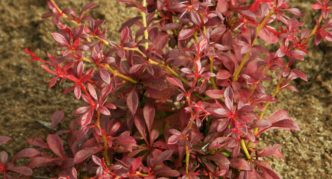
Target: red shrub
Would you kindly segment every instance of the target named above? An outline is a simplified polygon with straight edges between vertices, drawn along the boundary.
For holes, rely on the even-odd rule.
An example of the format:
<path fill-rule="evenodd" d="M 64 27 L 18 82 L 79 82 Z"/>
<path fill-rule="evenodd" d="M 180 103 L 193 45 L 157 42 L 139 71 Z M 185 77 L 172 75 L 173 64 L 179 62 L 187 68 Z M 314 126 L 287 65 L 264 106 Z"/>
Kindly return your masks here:
<path fill-rule="evenodd" d="M 306 29 L 303 23 L 299 21 L 302 13 L 297 8 L 293 8 L 284 0 L 256 0 L 252 3 L 242 0 L 147 0 L 119 0 L 128 6 L 136 8 L 142 14 L 123 23 L 119 33 L 120 43 L 107 40 L 103 21 L 90 17 L 87 12 L 96 6 L 88 3 L 79 13 L 69 9 L 63 10 L 52 0 L 47 3 L 51 11 L 45 15 L 51 18 L 58 30 L 51 35 L 58 44 L 57 55 L 48 54 L 48 60 L 43 60 L 30 51 L 26 50 L 33 60 L 40 62 L 43 69 L 54 77 L 49 82 L 50 88 L 61 82 L 72 83 L 71 87 L 64 90 L 68 92 L 73 91 L 74 96 L 85 103 L 74 112 L 79 118 L 72 121 L 69 129 L 48 135 L 47 140 L 32 139 L 28 142 L 40 149 L 35 156 L 30 156 L 29 168 L 57 166 L 55 171 L 63 178 L 74 178 L 88 176 L 95 178 L 155 178 L 160 177 L 173 178 L 177 177 L 190 178 L 279 178 L 270 166 L 267 157 L 282 157 L 279 145 L 275 144 L 262 148 L 258 145 L 260 136 L 263 132 L 274 129 L 299 130 L 299 126 L 294 122 L 285 110 L 277 110 L 270 115 L 266 115 L 269 106 L 277 101 L 276 95 L 285 90 L 297 91 L 291 82 L 298 78 L 307 81 L 304 73 L 295 68 L 295 63 L 303 60 L 307 53 L 309 41 L 314 37 L 316 45 L 322 40 L 332 41 L 332 22 L 330 18 L 331 4 L 326 0 L 320 0 L 312 7 L 321 13 L 312 29 Z M 64 116 L 58 112 L 52 117 L 54 129 Z M 0 168 L 0 172 L 6 173 L 6 168 Z M 59 137 L 67 137 L 66 143 Z M 271 93 L 268 87 L 275 86 Z M 26 170 L 26 175 L 31 175 L 30 170 Z"/>

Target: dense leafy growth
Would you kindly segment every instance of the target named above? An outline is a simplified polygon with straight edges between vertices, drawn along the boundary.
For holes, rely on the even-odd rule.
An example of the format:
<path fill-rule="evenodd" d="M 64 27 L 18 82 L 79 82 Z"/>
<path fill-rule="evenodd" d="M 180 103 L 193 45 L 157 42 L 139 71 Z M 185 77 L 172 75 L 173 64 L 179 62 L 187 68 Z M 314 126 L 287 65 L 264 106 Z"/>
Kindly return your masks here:
<path fill-rule="evenodd" d="M 71 85 L 64 92 L 73 92 L 76 99 L 83 101 L 82 106 L 74 111 L 78 118 L 71 121 L 69 128 L 48 135 L 46 139 L 29 139 L 28 143 L 34 147 L 25 149 L 8 159 L 8 153 L 0 152 L 0 171 L 6 179 L 12 176 L 31 176 L 33 168 L 46 167 L 54 167 L 54 174 L 62 178 L 163 178 L 269 178 L 278 179 L 278 174 L 270 167 L 267 157 L 283 157 L 278 144 L 260 145 L 260 137 L 262 133 L 274 129 L 299 130 L 299 126 L 294 122 L 285 110 L 277 110 L 267 114 L 270 104 L 277 102 L 277 95 L 284 90 L 297 91 L 291 82 L 298 78 L 307 81 L 305 74 L 296 68 L 296 63 L 305 59 L 312 38 L 316 45 L 323 40 L 332 41 L 331 3 L 327 0 L 319 0 L 311 6 L 318 18 L 310 25 L 304 25 L 300 10 L 292 7 L 284 0 L 257 0 L 253 2 L 239 0 L 118 0 L 140 12 L 139 16 L 124 22 L 119 32 L 119 42 L 107 41 L 107 29 L 102 20 L 92 18 L 88 13 L 96 5 L 90 2 L 79 12 L 69 9 L 61 9 L 53 0 L 48 1 L 50 11 L 44 16 L 52 19 L 58 30 L 50 34 L 59 46 L 54 52 L 48 54 L 47 60 L 42 59 L 29 50 L 25 50 L 45 71 L 53 76 L 49 83 L 49 88 L 64 82 Z M 52 126 L 55 130 L 64 117 L 63 112 L 56 112 L 52 117 Z M 25 166 L 16 166 L 16 159 L 27 158 L 29 163 Z M 8 142 L 10 138 L 3 136 L 0 140 L 0 145 Z"/>

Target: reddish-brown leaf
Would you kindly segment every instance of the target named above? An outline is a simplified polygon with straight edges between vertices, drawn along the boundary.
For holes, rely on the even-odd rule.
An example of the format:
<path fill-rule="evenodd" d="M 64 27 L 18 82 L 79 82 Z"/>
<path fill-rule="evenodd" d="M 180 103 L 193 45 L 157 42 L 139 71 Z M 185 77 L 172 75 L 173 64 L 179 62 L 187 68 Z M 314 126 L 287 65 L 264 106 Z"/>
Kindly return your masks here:
<path fill-rule="evenodd" d="M 167 81 L 173 85 L 180 88 L 182 91 L 185 91 L 184 87 L 182 83 L 179 79 L 171 77 L 167 77 Z"/>
<path fill-rule="evenodd" d="M 213 99 L 219 99 L 223 98 L 224 94 L 222 90 L 207 90 L 206 93 L 207 96 Z"/>
<path fill-rule="evenodd" d="M 224 80 L 228 79 L 232 76 L 230 72 L 226 70 L 222 70 L 218 71 L 218 72 L 216 76 L 217 79 Z"/>
<path fill-rule="evenodd" d="M 4 151 L 1 151 L 0 154 L 0 163 L 4 163 L 3 164 L 7 163 L 8 159 L 8 153 Z"/>
<path fill-rule="evenodd" d="M 58 111 L 54 112 L 51 118 L 51 127 L 54 129 L 56 129 L 58 125 L 62 120 L 63 122 L 64 116 L 64 112 L 62 111 Z"/>
<path fill-rule="evenodd" d="M 272 146 L 269 146 L 259 151 L 258 152 L 258 156 L 263 157 L 271 157 L 273 156 L 279 158 L 283 158 L 283 154 L 281 152 L 281 146 L 278 144 L 276 144 Z"/>
<path fill-rule="evenodd" d="M 178 39 L 179 40 L 185 40 L 191 37 L 192 37 L 195 32 L 195 29 L 193 28 L 189 28 L 191 29 L 183 29 L 179 32 Z"/>
<path fill-rule="evenodd" d="M 100 69 L 99 73 L 101 78 L 106 84 L 110 84 L 111 78 L 110 79 L 110 74 L 105 70 L 104 69 Z"/>
<path fill-rule="evenodd" d="M 143 121 L 137 116 L 135 116 L 134 121 L 136 127 L 142 137 L 147 141 L 146 138 L 147 134 L 146 132 L 146 128 Z"/>
<path fill-rule="evenodd" d="M 7 143 L 12 139 L 10 137 L 6 136 L 0 136 L 0 145 L 2 145 Z"/>
<path fill-rule="evenodd" d="M 31 161 L 28 166 L 31 168 L 35 168 L 44 167 L 54 163 L 55 162 L 59 160 L 55 158 L 45 157 L 35 157 L 31 159 Z"/>
<path fill-rule="evenodd" d="M 75 164 L 78 164 L 82 162 L 93 155 L 101 151 L 102 149 L 102 147 L 88 147 L 90 148 L 85 148 L 79 151 L 75 154 L 74 161 Z"/>
<path fill-rule="evenodd" d="M 136 148 L 137 144 L 135 138 L 134 138 L 127 132 L 123 132 L 121 135 L 116 138 L 117 142 L 117 144 L 123 147 L 126 153 L 127 152 L 132 152 L 135 146 Z"/>
<path fill-rule="evenodd" d="M 69 43 L 65 36 L 59 33 L 55 32 L 51 34 L 54 40 L 60 44 L 65 46 L 68 45 L 69 45 Z"/>
<path fill-rule="evenodd" d="M 48 145 L 47 144 L 43 139 L 39 138 L 32 138 L 31 140 L 31 138 L 27 140 L 27 143 L 31 145 L 46 149 L 48 148 Z"/>
<path fill-rule="evenodd" d="M 228 6 L 228 4 L 227 0 L 218 0 L 216 11 L 220 13 L 224 13 L 227 12 L 229 4 Z"/>
<path fill-rule="evenodd" d="M 153 122 L 155 117 L 155 109 L 152 105 L 148 104 L 146 105 L 145 105 L 143 109 L 143 113 L 146 125 L 147 125 L 148 131 L 151 131 L 152 129 Z"/>
<path fill-rule="evenodd" d="M 94 2 L 90 2 L 88 3 L 82 8 L 82 12 L 85 12 L 90 10 L 96 7 L 97 6 Z"/>
<path fill-rule="evenodd" d="M 231 167 L 241 170 L 251 170 L 251 167 L 249 162 L 242 158 L 238 158 L 236 159 L 232 159 L 231 162 Z"/>
<path fill-rule="evenodd" d="M 129 109 L 133 116 L 136 112 L 138 107 L 139 101 L 137 93 L 135 89 L 134 89 L 130 91 L 128 95 L 126 100 L 127 104 L 127 105 Z"/>
<path fill-rule="evenodd" d="M 137 170 L 142 164 L 142 160 L 140 157 L 135 159 L 131 162 L 130 170 L 133 172 L 137 171 Z"/>
<path fill-rule="evenodd" d="M 97 94 L 95 88 L 92 84 L 88 83 L 87 88 L 88 86 L 88 90 L 91 96 L 96 100 L 98 99 Z"/>
<path fill-rule="evenodd" d="M 60 157 L 65 157 L 65 154 L 62 141 L 60 137 L 56 134 L 49 134 L 47 138 L 47 143 L 49 147 L 52 151 L 55 154 Z"/>
<path fill-rule="evenodd" d="M 27 148 L 25 149 L 24 149 L 15 154 L 16 155 L 12 158 L 15 160 L 15 159 L 24 158 L 30 158 L 38 156 L 40 153 L 37 149 L 33 148 Z"/>
<path fill-rule="evenodd" d="M 260 32 L 259 30 L 259 34 L 258 34 L 260 38 L 264 40 L 267 44 L 272 44 L 277 43 L 279 39 L 278 38 L 272 31 L 273 30 L 274 30 L 273 28 L 269 26 L 269 28 L 263 28 Z M 273 29 L 271 30 L 269 29 Z"/>
<path fill-rule="evenodd" d="M 271 122 L 272 123 L 271 128 L 278 128 L 292 130 L 300 130 L 299 126 L 290 118 L 287 111 L 283 110 L 280 110 L 274 113 L 268 118 L 269 122 Z"/>
<path fill-rule="evenodd" d="M 80 86 L 75 86 L 74 90 L 74 94 L 76 98 L 76 99 L 80 99 L 82 94 Z"/>
<path fill-rule="evenodd" d="M 256 166 L 261 170 L 261 174 L 262 178 L 271 179 L 280 179 L 279 175 L 272 169 L 271 168 L 269 164 L 265 161 L 256 161 Z"/>
<path fill-rule="evenodd" d="M 22 166 L 11 166 L 7 168 L 9 169 L 8 170 L 12 171 L 19 174 L 26 176 L 31 176 L 33 173 L 32 169 L 28 167 Z"/>

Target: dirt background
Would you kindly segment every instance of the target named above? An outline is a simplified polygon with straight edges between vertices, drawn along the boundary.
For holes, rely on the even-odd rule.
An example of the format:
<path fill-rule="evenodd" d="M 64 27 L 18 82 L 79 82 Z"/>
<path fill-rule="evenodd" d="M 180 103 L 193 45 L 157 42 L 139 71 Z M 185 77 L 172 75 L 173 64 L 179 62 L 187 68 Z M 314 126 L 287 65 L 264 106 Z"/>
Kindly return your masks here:
<path fill-rule="evenodd" d="M 27 61 L 28 57 L 21 50 L 27 47 L 41 55 L 53 48 L 49 32 L 52 25 L 42 20 L 41 16 L 46 9 L 46 2 L 42 0 L 0 0 L 0 135 L 10 135 L 14 140 L 4 149 L 11 153 L 23 147 L 28 136 L 42 136 L 49 130 L 42 123 L 49 120 L 51 114 L 56 110 L 65 109 L 66 118 L 70 119 L 72 111 L 77 104 L 72 97 L 62 94 L 61 88 L 47 89 L 47 75 L 35 64 Z M 279 109 L 284 108 L 290 111 L 291 115 L 296 119 L 302 129 L 300 132 L 294 133 L 274 131 L 263 137 L 267 144 L 280 143 L 285 156 L 285 160 L 273 160 L 273 166 L 285 179 L 292 178 L 306 179 L 317 178 L 327 179 L 332 177 L 332 68 L 332 44 L 324 44 L 313 49 L 306 61 L 299 66 L 309 75 L 309 83 L 297 82 L 299 93 L 295 94 L 284 93 L 278 98 L 283 102 L 273 107 Z M 94 15 L 105 19 L 110 27 L 110 38 L 115 39 L 112 32 L 120 26 L 121 19 L 134 14 L 113 0 L 94 0 L 100 6 L 94 11 Z M 80 7 L 89 0 L 73 0 L 71 1 L 60 1 L 62 6 Z M 308 3 L 292 2 L 301 8 L 308 9 Z M 306 18 L 310 19 L 311 14 L 307 14 Z"/>

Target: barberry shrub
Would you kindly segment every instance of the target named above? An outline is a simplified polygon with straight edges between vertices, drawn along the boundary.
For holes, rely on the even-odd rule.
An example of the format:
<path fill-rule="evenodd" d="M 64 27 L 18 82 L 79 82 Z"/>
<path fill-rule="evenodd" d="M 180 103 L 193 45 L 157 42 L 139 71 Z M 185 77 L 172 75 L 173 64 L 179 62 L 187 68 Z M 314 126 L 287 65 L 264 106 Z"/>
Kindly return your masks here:
<path fill-rule="evenodd" d="M 51 18 L 58 30 L 50 34 L 57 44 L 57 49 L 47 54 L 47 60 L 40 58 L 28 49 L 24 50 L 52 77 L 49 83 L 50 88 L 59 83 L 67 83 L 66 93 L 73 92 L 75 99 L 83 101 L 82 106 L 75 110 L 78 119 L 72 120 L 68 128 L 48 135 L 46 139 L 29 139 L 28 143 L 34 146 L 14 156 L 12 162 L 7 162 L 8 155 L 4 152 L 0 153 L 0 173 L 9 178 L 15 171 L 19 175 L 32 176 L 32 169 L 42 167 L 52 167 L 55 174 L 61 178 L 169 178 L 269 178 L 278 179 L 278 174 L 269 166 L 269 157 L 283 158 L 279 144 L 262 144 L 260 137 L 264 132 L 275 129 L 299 130 L 299 126 L 292 120 L 286 110 L 280 109 L 269 112 L 271 104 L 278 102 L 277 95 L 284 90 L 297 91 L 292 81 L 298 78 L 307 81 L 307 76 L 296 67 L 296 63 L 303 61 L 311 44 L 317 45 L 323 40 L 332 41 L 331 3 L 327 0 L 318 0 L 312 7 L 316 15 L 313 22 L 301 23 L 301 13 L 299 9 L 292 7 L 284 0 L 257 0 L 253 1 L 239 0 L 118 0 L 129 7 L 135 8 L 141 14 L 124 22 L 119 31 L 119 43 L 108 40 L 104 21 L 89 16 L 89 11 L 97 5 L 92 3 L 86 4 L 79 13 L 71 9 L 61 9 L 53 0 L 49 0 L 48 5 L 50 11 L 44 16 Z M 52 126 L 55 130 L 64 117 L 63 112 L 56 112 L 52 117 Z M 23 157 L 28 158 L 29 163 L 25 166 L 14 167 L 15 159 Z M 9 141 L 7 137 L 1 137 L 0 144 Z"/>

